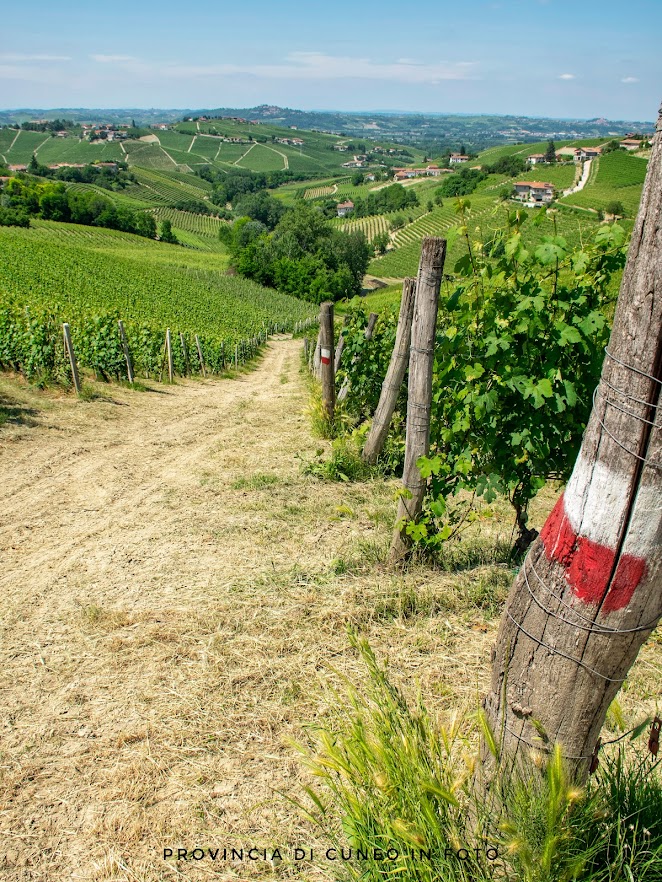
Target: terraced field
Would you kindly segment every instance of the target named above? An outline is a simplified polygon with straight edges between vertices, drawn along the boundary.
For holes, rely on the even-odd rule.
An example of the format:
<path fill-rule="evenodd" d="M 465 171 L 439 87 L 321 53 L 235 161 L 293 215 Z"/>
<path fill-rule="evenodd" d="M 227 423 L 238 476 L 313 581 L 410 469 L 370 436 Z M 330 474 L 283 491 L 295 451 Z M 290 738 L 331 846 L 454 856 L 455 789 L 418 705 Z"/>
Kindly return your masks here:
<path fill-rule="evenodd" d="M 610 202 L 621 201 L 629 218 L 635 217 L 638 208 L 647 167 L 647 160 L 621 151 L 614 151 L 593 161 L 594 167 L 588 182 L 583 190 L 563 199 L 564 203 L 597 210 L 604 210 Z"/>
<path fill-rule="evenodd" d="M 70 189 L 84 191 L 91 191 L 106 199 L 108 199 L 117 205 L 122 205 L 132 210 L 139 210 L 148 208 L 166 202 L 155 191 L 138 184 L 131 184 L 122 190 L 108 190 L 93 184 L 79 183 L 71 183 L 67 185 Z"/>
<path fill-rule="evenodd" d="M 353 220 L 346 221 L 342 219 L 337 224 L 344 232 L 351 232 L 359 230 L 363 232 L 368 241 L 372 241 L 380 233 L 390 233 L 391 229 L 391 221 L 399 213 L 393 212 L 388 214 L 370 216 Z"/>
<path fill-rule="evenodd" d="M 422 239 L 426 236 L 440 236 L 458 224 L 458 217 L 449 199 L 449 203 L 426 214 L 397 232 L 394 243 L 395 249 L 372 261 L 369 267 L 369 273 L 379 278 L 403 278 L 407 276 L 415 276 L 420 258 Z M 482 223 L 495 212 L 495 200 L 491 197 L 472 197 L 470 200 L 469 221 L 472 226 Z M 456 259 L 453 253 L 447 256 L 447 266 Z"/>
<path fill-rule="evenodd" d="M 210 188 L 208 183 L 191 175 L 165 173 L 155 170 L 140 168 L 131 169 L 141 185 L 148 189 L 165 202 L 170 204 L 186 198 L 191 198 L 203 201 L 207 199 Z"/>
<path fill-rule="evenodd" d="M 151 210 L 158 223 L 168 219 L 179 242 L 190 247 L 203 251 L 223 254 L 227 254 L 227 250 L 219 238 L 220 227 L 228 222 L 209 215 L 201 215 L 166 207 Z"/>
<path fill-rule="evenodd" d="M 337 185 L 327 185 L 306 189 L 304 195 L 304 199 L 308 200 L 312 200 L 327 197 L 333 195 L 337 192 Z"/>
<path fill-rule="evenodd" d="M 132 351 L 140 371 L 158 372 L 165 328 L 184 333 L 191 348 L 194 334 L 199 334 L 208 364 L 215 369 L 222 367 L 234 345 L 250 339 L 266 328 L 285 328 L 316 313 L 313 306 L 224 272 L 226 262 L 219 254 L 206 254 L 114 231 L 37 220 L 32 229 L 0 228 L 0 248 L 4 254 L 0 267 L 0 353 L 7 364 L 19 362 L 26 372 L 39 367 L 40 359 L 62 360 L 61 321 L 69 321 L 76 349 L 84 365 L 97 366 L 111 374 L 123 369 L 116 324 L 118 317 L 125 321 Z"/>

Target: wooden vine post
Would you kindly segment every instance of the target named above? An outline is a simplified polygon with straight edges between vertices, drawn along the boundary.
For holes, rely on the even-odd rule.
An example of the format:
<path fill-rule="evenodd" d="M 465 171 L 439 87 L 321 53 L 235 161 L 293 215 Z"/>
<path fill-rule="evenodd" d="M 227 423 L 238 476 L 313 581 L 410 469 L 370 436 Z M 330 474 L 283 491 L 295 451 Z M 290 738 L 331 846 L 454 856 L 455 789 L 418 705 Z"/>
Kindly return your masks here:
<path fill-rule="evenodd" d="M 341 333 L 335 348 L 334 367 L 336 374 L 340 368 L 342 358 L 342 354 L 345 344 L 345 336 Z M 343 321 L 343 329 L 348 325 L 348 317 L 346 314 Z"/>
<path fill-rule="evenodd" d="M 321 345 L 321 337 L 322 333 L 321 326 L 321 311 L 320 313 L 320 327 L 318 333 L 316 345 L 313 355 L 312 365 L 312 369 L 314 376 L 320 379 L 321 363 L 320 359 Z"/>
<path fill-rule="evenodd" d="M 501 748 L 501 761 L 508 769 L 535 746 L 546 753 L 558 741 L 578 780 L 584 779 L 597 757 L 598 737 L 609 706 L 624 681 L 642 645 L 662 616 L 662 425 L 658 408 L 662 383 L 662 114 L 658 122 L 641 201 L 619 294 L 613 326 L 589 422 L 571 478 L 523 564 L 511 590 L 501 622 L 493 657 L 491 689 L 484 703 L 487 720 Z M 485 784 L 489 781 L 494 764 L 484 746 L 483 751 Z"/>
<path fill-rule="evenodd" d="M 202 350 L 199 338 L 197 334 L 195 336 L 195 342 L 203 378 L 206 377 L 206 373 Z"/>
<path fill-rule="evenodd" d="M 364 335 L 367 342 L 372 338 L 378 318 L 378 313 L 370 313 L 364 333 Z M 338 395 L 338 401 L 344 401 L 348 394 L 350 386 L 350 374 L 348 373 L 345 377 L 344 381 Z M 354 356 L 352 360 L 352 365 L 356 364 L 357 356 Z"/>
<path fill-rule="evenodd" d="M 320 348 L 320 372 L 322 388 L 322 401 L 329 423 L 333 422 L 335 406 L 335 382 L 334 359 L 334 316 L 333 303 L 326 302 L 321 305 L 320 314 L 320 332 L 319 336 Z"/>
<path fill-rule="evenodd" d="M 380 397 L 362 453 L 363 460 L 371 464 L 375 463 L 383 447 L 389 428 L 409 359 L 411 334 L 414 306 L 416 283 L 414 279 L 406 278 L 403 284 L 402 297 L 394 347 L 387 372 L 381 390 Z"/>
<path fill-rule="evenodd" d="M 181 331 L 179 334 L 180 340 L 184 361 L 184 366 L 185 376 L 188 376 L 190 369 L 190 364 L 189 360 L 188 349 L 184 335 Z"/>
<path fill-rule="evenodd" d="M 402 523 L 406 520 L 415 520 L 421 511 L 426 484 L 417 466 L 418 459 L 429 452 L 429 443 L 435 334 L 440 289 L 446 253 L 446 239 L 428 236 L 423 241 L 416 286 L 410 348 L 405 458 L 402 480 L 403 493 L 400 497 L 389 559 L 392 565 L 402 560 L 409 551 L 409 543 Z"/>
<path fill-rule="evenodd" d="M 118 320 L 118 324 L 120 333 L 120 337 L 127 367 L 127 374 L 129 382 L 132 384 L 134 383 L 134 377 L 132 361 L 126 334 L 122 320 Z"/>
<path fill-rule="evenodd" d="M 76 392 L 79 396 L 81 393 L 81 386 L 75 353 L 71 337 L 69 323 L 63 323 L 63 333 L 65 346 L 69 358 L 73 381 Z"/>

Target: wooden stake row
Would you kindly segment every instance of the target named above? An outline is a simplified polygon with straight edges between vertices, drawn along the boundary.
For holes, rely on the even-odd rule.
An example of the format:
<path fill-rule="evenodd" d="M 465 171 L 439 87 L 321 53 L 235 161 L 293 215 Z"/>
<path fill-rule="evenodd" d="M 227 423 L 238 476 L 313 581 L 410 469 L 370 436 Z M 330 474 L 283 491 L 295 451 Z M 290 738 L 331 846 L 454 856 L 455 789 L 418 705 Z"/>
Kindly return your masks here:
<path fill-rule="evenodd" d="M 249 341 L 241 341 L 235 345 L 233 362 L 235 369 L 242 363 L 255 354 L 259 346 L 267 342 L 270 331 L 265 327 Z M 66 356 L 69 361 L 74 387 L 79 396 L 82 390 L 76 356 L 68 323 L 63 323 L 63 338 Z M 168 378 L 170 383 L 174 382 L 175 370 L 171 331 L 167 328 L 164 343 L 164 348 L 159 379 L 162 381 L 166 363 L 168 368 Z M 134 367 L 123 321 L 119 319 L 118 324 L 121 343 L 125 359 L 128 379 L 131 384 L 135 382 Z M 192 372 L 192 368 L 189 351 L 184 334 L 179 331 L 179 339 L 184 361 L 185 376 Z M 197 333 L 194 337 L 196 350 L 202 376 L 206 378 L 207 374 L 201 343 Z M 301 332 L 315 323 L 314 318 L 295 323 L 294 333 Z M 271 333 L 285 332 L 285 326 L 276 325 L 271 328 Z M 221 347 L 222 360 L 225 364 L 224 343 Z"/>

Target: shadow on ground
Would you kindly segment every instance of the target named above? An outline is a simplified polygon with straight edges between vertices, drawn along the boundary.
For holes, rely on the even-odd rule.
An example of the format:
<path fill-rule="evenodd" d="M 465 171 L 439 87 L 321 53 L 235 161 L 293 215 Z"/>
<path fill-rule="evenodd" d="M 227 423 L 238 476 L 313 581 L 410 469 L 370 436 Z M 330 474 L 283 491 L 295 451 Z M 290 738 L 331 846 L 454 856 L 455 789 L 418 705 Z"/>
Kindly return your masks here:
<path fill-rule="evenodd" d="M 8 424 L 16 425 L 33 426 L 39 425 L 36 419 L 38 414 L 37 410 L 21 403 L 16 399 L 4 393 L 0 393 L 0 426 Z"/>

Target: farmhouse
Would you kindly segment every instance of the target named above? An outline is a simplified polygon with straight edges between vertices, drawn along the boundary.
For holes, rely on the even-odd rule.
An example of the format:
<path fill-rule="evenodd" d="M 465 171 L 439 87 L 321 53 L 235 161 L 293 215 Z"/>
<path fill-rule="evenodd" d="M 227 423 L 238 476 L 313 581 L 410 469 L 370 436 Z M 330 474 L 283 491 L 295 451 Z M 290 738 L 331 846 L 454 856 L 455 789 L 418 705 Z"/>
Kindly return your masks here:
<path fill-rule="evenodd" d="M 335 144 L 333 147 L 334 150 L 341 152 L 345 152 L 348 150 L 348 146 L 343 144 Z"/>
<path fill-rule="evenodd" d="M 366 164 L 362 161 L 358 160 L 352 160 L 342 164 L 342 167 L 347 168 L 364 168 Z"/>
<path fill-rule="evenodd" d="M 449 162 L 451 164 L 458 164 L 463 163 L 469 161 L 469 156 L 467 155 L 454 153 L 450 155 Z"/>
<path fill-rule="evenodd" d="M 354 208 L 354 204 L 351 200 L 347 200 L 347 201 L 337 204 L 337 217 L 343 217 L 352 212 Z"/>
<path fill-rule="evenodd" d="M 430 165 L 425 168 L 398 168 L 394 169 L 394 179 L 398 181 L 425 176 L 439 176 L 450 171 L 449 169 L 444 169 L 440 168 L 436 165 Z"/>
<path fill-rule="evenodd" d="M 640 149 L 643 142 L 642 140 L 630 138 L 626 138 L 621 141 L 619 145 L 620 147 L 631 151 Z"/>
<path fill-rule="evenodd" d="M 583 161 L 584 160 L 596 158 L 602 155 L 602 148 L 598 147 L 580 147 L 579 159 Z"/>
<path fill-rule="evenodd" d="M 8 165 L 8 169 L 12 172 L 23 172 L 27 171 L 27 165 L 21 164 L 17 165 Z"/>
<path fill-rule="evenodd" d="M 527 156 L 527 160 L 530 165 L 534 165 L 545 162 L 545 154 L 537 153 L 539 154 L 534 154 Z"/>
<path fill-rule="evenodd" d="M 514 184 L 515 194 L 515 198 L 525 202 L 530 202 L 536 204 L 543 204 L 550 203 L 554 197 L 554 187 L 552 183 L 521 181 Z"/>
<path fill-rule="evenodd" d="M 556 160 L 560 162 L 563 161 L 579 161 L 581 149 L 568 146 L 559 149 L 556 153 Z"/>

